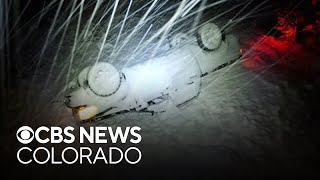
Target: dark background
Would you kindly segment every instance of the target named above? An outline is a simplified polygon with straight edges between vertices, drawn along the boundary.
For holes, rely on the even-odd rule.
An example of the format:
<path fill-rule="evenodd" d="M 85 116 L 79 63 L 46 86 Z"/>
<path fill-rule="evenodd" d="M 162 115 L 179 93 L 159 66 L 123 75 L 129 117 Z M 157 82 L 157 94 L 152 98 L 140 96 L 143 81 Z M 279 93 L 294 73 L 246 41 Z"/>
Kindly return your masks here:
<path fill-rule="evenodd" d="M 311 89 L 305 86 L 315 83 L 319 78 L 319 74 L 314 73 L 307 76 L 301 76 L 294 73 L 285 74 L 285 80 L 297 95 L 287 94 L 288 103 L 296 103 L 295 98 L 305 99 L 303 104 L 297 104 L 295 109 L 288 109 L 282 112 L 283 119 L 290 119 L 290 130 L 283 132 L 284 141 L 287 142 L 285 149 L 291 154 L 285 157 L 281 156 L 283 152 L 278 152 L 276 148 L 269 152 L 265 152 L 265 159 L 261 161 L 254 156 L 242 156 L 242 154 L 223 147 L 216 147 L 218 156 L 212 156 L 213 151 L 188 145 L 174 146 L 174 141 L 166 145 L 141 145 L 143 157 L 141 163 L 132 167 L 125 164 L 113 166 L 103 165 L 67 165 L 59 165 L 55 166 L 49 165 L 20 165 L 16 159 L 16 151 L 18 147 L 15 137 L 16 130 L 23 125 L 28 125 L 35 127 L 43 124 L 28 121 L 34 117 L 24 111 L 34 105 L 28 101 L 17 99 L 16 93 L 24 90 L 21 79 L 30 79 L 35 67 L 22 71 L 19 69 L 29 62 L 31 57 L 39 53 L 39 49 L 43 46 L 43 40 L 48 32 L 54 17 L 58 3 L 53 3 L 53 7 L 47 11 L 39 23 L 35 17 L 39 17 L 39 12 L 51 1 L 33 0 L 29 1 L 5 0 L 1 2 L 0 16 L 1 20 L 1 45 L 0 49 L 1 67 L 1 101 L 2 105 L 0 133 L 3 144 L 1 146 L 1 156 L 4 160 L 2 162 L 5 170 L 0 174 L 6 179 L 34 177 L 50 179 L 65 178 L 81 179 L 94 177 L 95 178 L 137 178 L 141 176 L 145 178 L 199 178 L 203 176 L 218 177 L 304 177 L 317 176 L 319 167 L 319 106 L 319 87 L 313 85 Z M 310 6 L 310 1 L 304 1 L 268 1 L 264 6 L 263 11 L 253 18 L 246 19 L 239 24 L 250 27 L 250 31 L 246 31 L 248 38 L 252 34 L 269 32 L 276 24 L 276 15 L 278 11 L 295 8 L 297 13 Z M 224 10 L 234 6 L 241 1 L 227 1 L 219 10 L 223 12 Z M 203 19 L 209 19 L 216 13 L 216 9 L 207 9 L 203 15 Z M 244 13 L 255 7 L 262 2 L 257 0 L 252 2 L 244 11 Z M 53 57 L 54 53 L 49 51 L 44 57 Z M 232 16 L 232 13 L 238 13 L 238 9 L 222 17 Z M 65 124 L 48 123 L 51 125 L 65 126 Z M 67 9 L 69 4 L 65 3 L 61 9 Z M 46 68 L 46 59 L 40 66 Z M 91 12 L 94 6 L 90 6 L 87 12 Z M 317 45 L 312 51 L 319 50 Z M 39 85 L 37 80 L 34 85 Z M 94 126 L 99 124 L 88 124 Z M 88 14 L 83 17 L 88 18 Z M 276 37 L 276 32 L 272 32 Z M 225 159 L 230 159 L 225 163 Z M 144 0 L 139 2 L 143 4 Z"/>

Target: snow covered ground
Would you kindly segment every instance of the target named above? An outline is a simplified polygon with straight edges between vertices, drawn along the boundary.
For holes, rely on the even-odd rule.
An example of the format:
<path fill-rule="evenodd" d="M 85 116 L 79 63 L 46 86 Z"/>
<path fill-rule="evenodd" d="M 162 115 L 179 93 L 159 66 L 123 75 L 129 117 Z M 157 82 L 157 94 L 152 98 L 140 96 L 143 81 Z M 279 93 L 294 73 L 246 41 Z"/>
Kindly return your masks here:
<path fill-rule="evenodd" d="M 94 60 L 101 49 L 101 38 L 106 29 L 107 25 L 101 25 L 102 32 L 94 35 L 91 40 L 83 42 L 84 46 L 77 47 L 73 57 L 74 63 L 68 74 L 68 60 L 72 51 L 77 23 L 73 23 L 62 46 L 55 40 L 48 44 L 48 50 L 44 54 L 35 75 L 31 77 L 27 69 L 23 72 L 27 76 L 18 80 L 18 87 L 12 90 L 12 101 L 10 105 L 14 121 L 9 121 L 7 130 L 4 134 L 9 134 L 10 138 L 1 137 L 5 142 L 1 147 L 1 154 L 8 154 L 17 147 L 15 139 L 15 128 L 23 124 L 36 127 L 41 125 L 52 126 L 86 126 L 137 126 L 141 127 L 143 140 L 139 146 L 143 153 L 142 167 L 155 167 L 169 173 L 173 167 L 177 172 L 192 171 L 205 171 L 215 174 L 232 171 L 236 174 L 265 174 L 277 172 L 284 173 L 299 170 L 303 173 L 313 172 L 314 164 L 317 160 L 319 136 L 317 130 L 319 123 L 315 120 L 319 117 L 318 91 L 320 87 L 319 77 L 315 75 L 318 70 L 315 62 L 311 64 L 315 72 L 299 78 L 299 71 L 293 68 L 286 67 L 301 67 L 300 65 L 274 66 L 274 60 L 266 57 L 274 57 L 265 51 L 257 48 L 258 54 L 249 54 L 236 63 L 203 77 L 201 91 L 198 97 L 178 108 L 173 105 L 167 112 L 154 114 L 133 112 L 123 113 L 101 121 L 82 124 L 76 121 L 63 102 L 65 79 L 66 73 L 72 78 L 84 67 Z M 144 36 L 147 27 L 129 42 L 130 46 L 125 46 L 115 59 L 111 55 L 118 34 L 110 32 L 112 41 L 106 44 L 100 58 L 108 58 L 115 66 L 120 67 L 128 60 L 128 52 L 132 52 Z M 249 34 L 236 30 L 247 53 L 260 40 L 261 36 Z M 38 37 L 39 41 L 24 58 L 34 61 L 31 57 L 37 53 L 46 36 L 39 32 L 33 36 Z M 308 59 L 316 62 L 318 55 L 314 50 L 303 51 L 300 46 L 300 51 L 293 51 L 300 55 L 308 55 L 312 57 Z M 156 44 L 152 44 L 141 57 L 134 59 L 142 60 L 150 55 Z M 128 28 L 142 18 L 138 14 L 128 21 Z M 58 47 L 62 47 L 56 60 L 54 68 L 50 71 Z M 50 174 L 54 174 L 59 171 L 49 168 L 45 170 Z M 24 67 L 29 67 L 31 61 L 22 61 Z M 280 58 L 288 49 L 278 51 Z M 159 24 L 166 22 L 165 18 L 159 17 Z M 167 49 L 165 42 L 158 53 Z M 293 60 L 291 62 L 300 62 L 304 57 Z M 191 22 L 187 22 L 180 27 L 187 27 Z M 222 23 L 226 21 L 223 17 L 217 23 Z M 157 32 L 151 28 L 150 34 Z M 118 28 L 111 32 L 119 32 Z M 80 177 L 83 172 L 77 172 Z M 293 58 L 293 52 L 289 57 Z"/>

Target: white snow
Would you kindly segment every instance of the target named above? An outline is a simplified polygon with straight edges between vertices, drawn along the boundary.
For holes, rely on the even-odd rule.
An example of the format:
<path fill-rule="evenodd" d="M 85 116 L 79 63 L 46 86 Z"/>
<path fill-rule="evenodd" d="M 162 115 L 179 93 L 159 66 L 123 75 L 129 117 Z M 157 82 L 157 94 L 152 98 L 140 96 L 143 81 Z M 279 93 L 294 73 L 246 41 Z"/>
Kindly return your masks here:
<path fill-rule="evenodd" d="M 224 168 L 241 168 L 243 164 L 252 162 L 253 166 L 265 164 L 257 162 L 266 157 L 272 163 L 278 163 L 278 158 L 284 161 L 293 157 L 288 151 L 284 137 L 287 133 L 291 133 L 291 127 L 286 124 L 288 120 L 296 118 L 294 112 L 304 106 L 305 100 L 298 92 L 290 89 L 288 83 L 282 80 L 277 76 L 272 74 L 266 78 L 261 74 L 246 69 L 237 63 L 208 75 L 196 82 L 194 87 L 184 90 L 185 84 L 192 80 L 193 75 L 184 72 L 193 72 L 199 76 L 198 69 L 183 63 L 178 65 L 173 64 L 182 61 L 184 56 L 173 54 L 169 57 L 157 57 L 162 61 L 142 63 L 140 58 L 132 59 L 132 64 L 123 70 L 120 65 L 114 65 L 130 79 L 131 84 L 127 83 L 122 84 L 114 96 L 102 97 L 96 95 L 91 90 L 73 91 L 74 95 L 80 97 L 75 101 L 71 101 L 76 105 L 88 105 L 84 112 L 85 119 L 100 111 L 97 107 L 112 108 L 111 113 L 134 108 L 139 110 L 147 106 L 146 101 L 158 96 L 163 98 L 154 99 L 155 105 L 147 108 L 153 111 L 167 111 L 151 115 L 151 113 L 131 112 L 120 114 L 103 120 L 85 124 L 79 124 L 65 106 L 63 101 L 64 91 L 60 93 L 52 93 L 54 88 L 64 83 L 55 83 L 63 80 L 64 67 L 68 67 L 67 58 L 69 51 L 62 51 L 57 54 L 57 61 L 52 63 L 50 54 L 42 60 L 46 63 L 35 76 L 39 81 L 45 81 L 48 69 L 53 68 L 52 75 L 54 82 L 45 91 L 40 84 L 32 83 L 28 79 L 19 81 L 19 88 L 12 93 L 9 106 L 19 122 L 10 119 L 9 129 L 14 129 L 18 124 L 23 123 L 34 126 L 83 126 L 87 127 L 94 126 L 137 126 L 141 127 L 143 140 L 139 146 L 143 151 L 143 158 L 151 161 L 151 165 L 161 162 L 167 163 L 176 162 L 199 165 L 207 163 L 216 165 L 210 167 L 214 173 L 217 167 Z M 186 56 L 194 56 L 198 63 L 202 74 L 226 61 L 222 58 L 232 59 L 238 55 L 240 47 L 234 43 L 222 42 L 217 50 L 224 53 L 210 53 L 197 54 L 203 50 L 196 45 L 196 39 L 187 37 L 183 34 L 178 34 L 170 43 L 173 48 L 182 48 L 186 43 L 193 44 L 191 49 L 184 49 Z M 134 24 L 130 27 L 124 26 L 118 45 L 125 50 L 118 54 L 122 56 L 118 59 L 112 59 L 108 53 L 101 52 L 101 58 L 109 62 L 121 63 L 126 64 L 128 59 L 122 57 L 133 57 L 131 49 L 125 46 L 129 46 L 135 49 L 156 30 L 156 24 L 152 25 L 147 24 L 145 29 L 134 27 L 141 18 L 138 14 L 133 14 L 132 19 L 128 17 L 126 24 Z M 92 39 L 84 42 L 79 51 L 84 52 L 76 57 L 72 68 L 87 66 L 90 61 L 95 62 L 97 53 L 92 46 L 99 43 L 90 34 L 99 26 L 105 33 L 106 27 L 100 22 L 90 31 L 92 18 L 87 27 L 85 34 Z M 119 79 L 117 76 L 109 85 L 107 89 L 103 87 L 97 87 L 97 94 L 107 94 L 113 92 Z M 83 69 L 78 77 L 79 84 L 83 87 L 90 67 Z M 72 35 L 76 32 L 70 31 L 63 46 L 59 45 L 64 50 L 73 45 Z M 133 28 L 136 32 L 141 31 L 142 35 L 130 36 L 134 41 L 122 44 L 123 38 L 128 36 Z M 14 132 L 12 136 L 14 140 L 3 143 L 3 151 L 8 152 L 13 150 L 12 144 L 16 141 Z M 182 93 L 170 97 L 162 95 L 176 89 L 171 84 L 177 85 Z M 264 53 L 259 51 L 256 58 L 264 65 L 270 65 L 263 57 Z M 256 60 L 251 65 L 249 60 L 243 60 L 256 69 L 266 70 L 266 66 L 260 67 Z M 101 76 L 98 85 L 108 82 L 107 76 Z M 176 105 L 195 95 L 199 96 L 177 107 Z M 237 40 L 235 36 L 227 35 L 226 39 L 232 41 Z M 160 18 L 152 14 L 157 21 L 165 22 L 166 18 Z M 303 60 L 309 61 L 308 54 L 297 53 L 304 56 Z M 219 35 L 218 40 L 208 46 L 215 48 L 219 41 Z M 201 61 L 207 58 L 216 60 L 209 63 Z M 306 85 L 307 89 L 311 91 L 315 89 L 313 85 Z M 118 104 L 122 100 L 124 105 L 114 108 L 113 104 Z M 141 63 L 132 68 L 133 61 Z M 129 89 L 135 95 L 127 96 Z M 52 42 L 51 47 L 58 46 L 56 42 Z M 302 155 L 308 154 L 307 150 L 303 149 Z M 173 75 L 178 82 L 171 82 Z M 98 12 L 91 15 L 102 17 Z M 148 84 L 148 88 L 143 88 L 143 84 Z M 196 83 L 202 84 L 200 90 Z M 112 52 L 116 48 L 110 45 Z M 114 22 L 123 19 L 118 17 Z M 253 37 L 246 34 L 247 39 Z M 265 46 L 257 42 L 253 44 Z M 289 161 L 283 165 L 291 165 Z M 121 54 L 127 51 L 127 56 Z M 30 94 L 25 92 L 29 88 Z M 63 146 L 63 144 L 58 144 L 54 146 Z M 52 54 L 56 53 L 53 47 Z M 153 84 L 156 78 L 158 83 Z M 99 48 L 105 48 L 100 44 Z M 26 58 L 28 62 L 32 58 Z M 298 129 L 300 134 L 300 127 L 292 130 Z M 292 148 L 290 152 L 297 150 Z M 52 79 L 46 80 L 51 83 Z M 90 86 L 96 87 L 94 83 Z M 237 161 L 241 163 L 238 167 Z"/>
<path fill-rule="evenodd" d="M 210 38 L 213 36 L 216 43 L 214 52 L 202 49 L 201 45 L 196 42 L 195 37 L 188 37 L 181 34 L 175 37 L 174 41 L 176 45 L 166 54 L 129 67 L 125 67 L 119 72 L 114 66 L 109 63 L 103 62 L 96 63 L 89 69 L 87 77 L 88 85 L 89 89 L 84 85 L 67 95 L 66 103 L 68 107 L 74 108 L 86 105 L 95 106 L 94 111 L 85 111 L 91 115 L 79 116 L 81 117 L 91 117 L 108 109 L 113 108 L 103 114 L 106 115 L 124 110 L 129 110 L 133 109 L 140 110 L 146 108 L 150 111 L 157 112 L 165 111 L 170 108 L 167 101 L 176 106 L 185 103 L 198 95 L 201 87 L 200 79 L 201 75 L 209 73 L 220 65 L 226 63 L 239 57 L 240 49 L 238 39 L 232 35 L 226 35 L 225 41 L 222 41 L 220 29 L 212 23 L 208 23 L 198 31 L 202 38 Z M 121 93 L 116 93 L 120 85 L 128 87 Z M 104 96 L 119 96 L 110 98 L 121 100 L 119 101 L 108 101 L 109 97 Z M 86 68 L 79 74 L 79 79 L 83 79 L 83 73 L 87 72 Z M 202 45 L 213 45 L 210 39 L 210 43 L 202 42 Z M 148 107 L 150 102 L 155 103 L 154 100 L 159 103 Z M 183 39 L 189 39 L 189 41 L 182 44 Z M 219 40 L 215 37 L 214 33 L 218 33 Z M 120 80 L 120 74 L 124 76 Z M 164 102 L 158 102 L 160 98 Z"/>

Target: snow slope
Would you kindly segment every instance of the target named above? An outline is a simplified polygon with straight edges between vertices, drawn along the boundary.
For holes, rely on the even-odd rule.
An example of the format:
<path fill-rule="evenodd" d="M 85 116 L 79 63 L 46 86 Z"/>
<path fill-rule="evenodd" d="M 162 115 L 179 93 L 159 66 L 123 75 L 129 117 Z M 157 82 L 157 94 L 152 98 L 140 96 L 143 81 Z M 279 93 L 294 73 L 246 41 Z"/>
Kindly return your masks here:
<path fill-rule="evenodd" d="M 182 172 L 188 171 L 207 170 L 212 173 L 218 173 L 222 170 L 243 173 L 263 173 L 282 172 L 287 170 L 291 173 L 300 170 L 304 172 L 311 171 L 317 166 L 312 166 L 312 162 L 317 160 L 318 140 L 319 94 L 320 80 L 316 79 L 312 82 L 305 82 L 304 78 L 298 80 L 293 76 L 283 79 L 283 74 L 287 75 L 295 71 L 290 68 L 280 68 L 280 74 L 273 71 L 264 71 L 276 61 L 270 58 L 265 59 L 264 49 L 257 54 L 256 59 L 247 59 L 205 76 L 202 80 L 201 92 L 197 98 L 177 108 L 173 106 L 168 112 L 154 114 L 133 112 L 121 114 L 101 121 L 81 124 L 75 120 L 65 107 L 63 100 L 64 92 L 57 93 L 56 89 L 60 89 L 65 83 L 65 74 L 69 64 L 70 54 L 68 50 L 73 48 L 75 30 L 74 23 L 59 54 L 52 72 L 52 78 L 48 78 L 49 86 L 41 84 L 46 81 L 59 42 L 55 41 L 50 42 L 50 47 L 44 55 L 39 70 L 35 73 L 36 81 L 31 81 L 30 76 L 34 72 L 26 72 L 27 76 L 19 77 L 17 87 L 11 91 L 9 108 L 10 107 L 11 118 L 4 133 L 10 137 L 1 137 L 1 154 L 11 154 L 16 159 L 14 152 L 19 147 L 16 143 L 15 131 L 20 125 L 41 126 L 99 126 L 140 126 L 142 130 L 142 142 L 139 146 L 143 153 L 143 159 L 142 166 L 147 167 L 160 167 L 157 171 L 172 173 L 171 166 L 176 170 L 180 167 Z M 71 74 L 77 74 L 77 68 L 80 70 L 96 59 L 100 46 L 101 34 L 105 32 L 106 26 L 101 22 L 97 31 L 102 31 L 98 35 L 80 45 L 77 52 L 86 52 L 75 54 Z M 120 54 L 118 59 L 110 56 L 111 43 L 106 44 L 101 55 L 102 59 L 107 59 L 121 67 L 124 59 L 128 59 L 128 52 L 135 52 L 135 48 L 146 32 L 144 28 L 140 33 L 133 37 L 134 41 L 129 43 Z M 25 64 L 38 64 L 30 56 L 36 55 L 41 47 L 33 47 L 33 51 L 27 54 L 24 60 Z M 257 41 L 252 44 L 248 39 L 255 39 L 252 35 L 244 33 L 244 42 L 250 42 L 248 49 L 255 45 Z M 59 169 L 47 167 L 48 176 L 58 173 Z M 40 37 L 35 33 L 35 37 L 41 42 L 31 43 L 39 46 L 43 44 L 45 36 Z M 141 16 L 132 16 L 131 28 L 138 22 Z M 88 172 L 75 169 L 74 174 L 81 176 Z M 300 52 L 295 54 L 315 57 L 320 56 Z M 64 144 L 54 145 L 61 150 Z M 110 33 L 114 41 L 117 34 Z M 165 22 L 166 18 L 159 18 L 160 22 Z M 152 27 L 149 33 L 156 31 Z M 151 53 L 144 53 L 145 58 Z M 247 64 L 252 66 L 246 66 L 245 62 L 253 62 Z M 123 36 L 127 37 L 130 27 L 128 31 Z M 76 148 L 81 144 L 73 144 Z M 11 175 L 17 171 L 10 171 Z M 12 167 L 17 167 L 13 162 Z M 129 62 L 133 64 L 138 62 Z"/>

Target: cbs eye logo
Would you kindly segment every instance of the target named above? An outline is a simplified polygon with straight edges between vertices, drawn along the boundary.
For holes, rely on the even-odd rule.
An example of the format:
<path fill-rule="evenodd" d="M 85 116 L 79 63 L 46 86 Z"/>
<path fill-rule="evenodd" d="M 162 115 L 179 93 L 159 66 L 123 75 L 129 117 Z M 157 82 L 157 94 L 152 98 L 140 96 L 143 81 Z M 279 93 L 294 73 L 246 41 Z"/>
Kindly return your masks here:
<path fill-rule="evenodd" d="M 27 144 L 31 142 L 32 141 L 34 137 L 34 133 L 32 129 L 28 126 L 24 126 L 20 127 L 17 131 L 16 136 L 19 142 L 23 144 Z"/>

